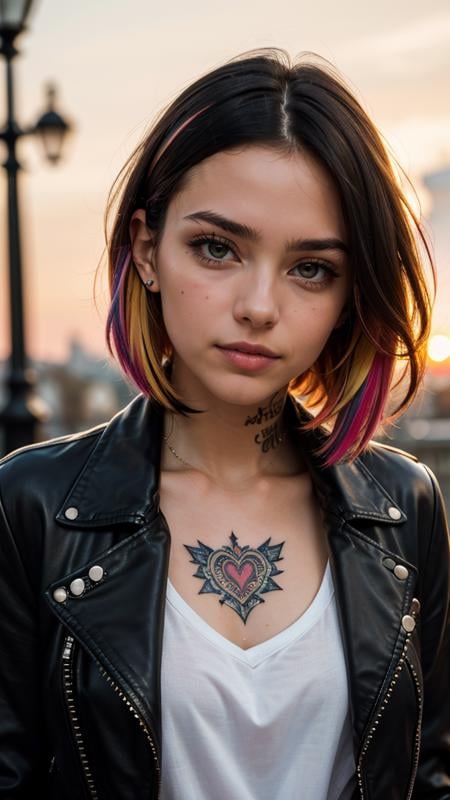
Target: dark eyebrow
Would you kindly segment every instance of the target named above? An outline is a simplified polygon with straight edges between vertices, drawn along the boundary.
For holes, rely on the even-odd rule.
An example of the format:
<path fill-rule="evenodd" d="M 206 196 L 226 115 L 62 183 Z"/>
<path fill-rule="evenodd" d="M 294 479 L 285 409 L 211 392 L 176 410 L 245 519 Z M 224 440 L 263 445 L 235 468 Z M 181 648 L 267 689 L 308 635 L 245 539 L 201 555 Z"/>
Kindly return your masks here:
<path fill-rule="evenodd" d="M 260 232 L 248 226 L 229 219 L 213 211 L 200 211 L 184 216 L 184 219 L 194 221 L 204 221 L 217 226 L 224 230 L 249 241 L 255 242 L 259 242 L 262 237 Z M 348 247 L 344 242 L 337 238 L 326 238 L 322 239 L 297 239 L 287 242 L 286 247 L 286 252 L 301 251 L 311 251 L 338 250 L 348 254 Z"/>

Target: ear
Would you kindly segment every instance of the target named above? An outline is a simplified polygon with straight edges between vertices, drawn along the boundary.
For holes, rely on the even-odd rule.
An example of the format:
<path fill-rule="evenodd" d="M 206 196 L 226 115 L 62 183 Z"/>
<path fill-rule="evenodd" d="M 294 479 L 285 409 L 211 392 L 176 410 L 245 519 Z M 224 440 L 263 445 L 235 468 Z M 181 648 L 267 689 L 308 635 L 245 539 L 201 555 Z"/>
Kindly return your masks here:
<path fill-rule="evenodd" d="M 132 259 L 143 283 L 152 278 L 154 282 L 150 291 L 159 291 L 159 284 L 155 261 L 153 234 L 146 225 L 144 209 L 137 209 L 132 216 L 129 227 L 129 232 L 131 244 Z"/>

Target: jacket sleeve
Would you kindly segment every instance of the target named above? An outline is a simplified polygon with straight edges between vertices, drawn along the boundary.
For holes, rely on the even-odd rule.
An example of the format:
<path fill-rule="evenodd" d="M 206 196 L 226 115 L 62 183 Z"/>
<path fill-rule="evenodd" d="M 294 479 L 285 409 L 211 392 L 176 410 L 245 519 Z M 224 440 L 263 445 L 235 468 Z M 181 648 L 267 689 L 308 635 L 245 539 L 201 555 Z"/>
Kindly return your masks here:
<path fill-rule="evenodd" d="M 33 591 L 15 535 L 14 526 L 8 519 L 4 502 L 6 490 L 2 482 L 3 467 L 0 467 L 0 799 L 29 800 L 44 783 L 42 779 L 43 764 L 45 760 L 40 702 L 37 609 Z"/>
<path fill-rule="evenodd" d="M 423 579 L 421 618 L 421 653 L 424 684 L 423 711 L 420 755 L 412 800 L 450 800 L 450 580 L 450 546 L 448 526 L 443 498 L 436 478 L 429 468 L 425 467 L 430 478 L 432 487 L 432 504 L 429 510 L 432 527 L 429 549 Z"/>

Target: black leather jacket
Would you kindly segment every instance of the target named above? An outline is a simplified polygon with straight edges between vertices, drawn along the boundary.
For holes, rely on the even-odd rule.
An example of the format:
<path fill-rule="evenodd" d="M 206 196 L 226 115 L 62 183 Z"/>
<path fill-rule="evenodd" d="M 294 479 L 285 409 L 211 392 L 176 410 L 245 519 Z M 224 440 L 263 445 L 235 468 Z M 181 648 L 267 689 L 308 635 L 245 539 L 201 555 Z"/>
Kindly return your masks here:
<path fill-rule="evenodd" d="M 21 448 L 0 461 L 0 798 L 30 800 L 38 795 L 48 800 L 156 800 L 159 793 L 161 761 L 160 667 L 170 534 L 158 501 L 162 408 L 139 395 L 107 423 L 84 432 Z M 324 432 L 298 433 L 327 522 L 331 563 L 347 665 L 357 782 L 354 797 L 378 800 L 450 800 L 450 714 L 449 537 L 440 489 L 428 468 L 402 452 L 376 443 L 352 464 L 321 469 L 312 453 Z M 285 410 L 293 425 L 307 417 L 299 404 L 289 399 Z"/>

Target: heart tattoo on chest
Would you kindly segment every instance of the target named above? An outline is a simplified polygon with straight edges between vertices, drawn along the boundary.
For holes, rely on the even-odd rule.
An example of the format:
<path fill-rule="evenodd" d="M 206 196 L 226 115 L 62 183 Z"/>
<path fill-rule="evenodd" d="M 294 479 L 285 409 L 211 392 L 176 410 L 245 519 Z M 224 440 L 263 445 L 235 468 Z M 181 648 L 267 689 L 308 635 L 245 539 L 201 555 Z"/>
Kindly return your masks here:
<path fill-rule="evenodd" d="M 270 546 L 271 537 L 256 549 L 245 546 L 241 548 L 238 544 L 238 539 L 232 531 L 230 536 L 231 546 L 225 545 L 219 549 L 213 550 L 198 540 L 199 547 L 184 545 L 192 557 L 191 563 L 197 564 L 198 568 L 194 576 L 205 581 L 198 593 L 213 593 L 221 595 L 220 603 L 227 605 L 235 611 L 245 623 L 251 610 L 259 604 L 265 602 L 261 595 L 267 592 L 283 589 L 272 578 L 285 570 L 279 570 L 274 563 L 283 559 L 280 554 L 284 543 Z"/>

